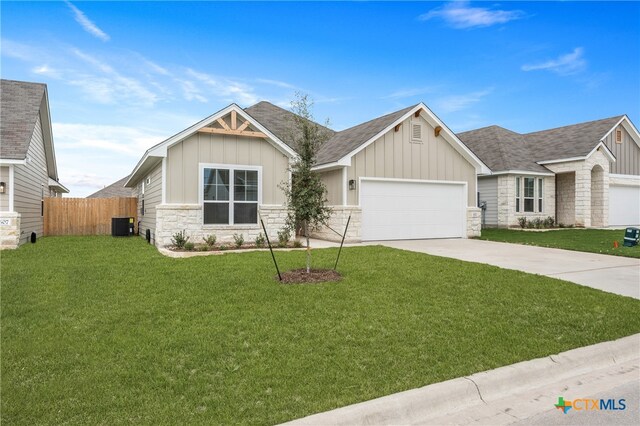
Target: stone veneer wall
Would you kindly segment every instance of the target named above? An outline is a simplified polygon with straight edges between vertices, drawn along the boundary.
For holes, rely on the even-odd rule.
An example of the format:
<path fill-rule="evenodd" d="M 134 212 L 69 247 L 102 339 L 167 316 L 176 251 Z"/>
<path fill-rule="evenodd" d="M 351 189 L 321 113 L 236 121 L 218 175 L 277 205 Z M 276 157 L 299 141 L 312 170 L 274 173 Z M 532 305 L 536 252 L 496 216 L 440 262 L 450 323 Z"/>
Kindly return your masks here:
<path fill-rule="evenodd" d="M 20 235 L 21 215 L 16 212 L 0 212 L 0 250 L 5 249 L 15 249 L 19 246 Z"/>
<path fill-rule="evenodd" d="M 352 243 L 361 242 L 361 221 L 362 213 L 361 208 L 357 207 L 341 206 L 331 206 L 333 212 L 329 221 L 329 227 L 338 232 L 343 233 L 350 214 L 351 218 L 349 223 L 349 227 L 345 238 L 345 242 Z M 311 233 L 311 237 L 329 241 L 341 241 L 342 236 L 326 227 L 324 227 Z"/>
<path fill-rule="evenodd" d="M 482 209 L 477 207 L 467 207 L 467 238 L 475 237 L 479 237 L 481 234 L 481 229 Z"/>
<path fill-rule="evenodd" d="M 171 239 L 174 234 L 184 230 L 186 235 L 190 237 L 190 241 L 197 243 L 202 243 L 205 236 L 215 234 L 218 242 L 233 243 L 233 234 L 242 234 L 247 243 L 252 242 L 260 233 L 264 233 L 260 224 L 256 225 L 203 225 L 202 205 L 198 204 L 161 204 L 156 207 L 156 227 L 152 242 L 157 246 L 167 246 L 171 244 Z M 261 205 L 259 209 L 259 214 L 262 218 L 272 243 L 277 242 L 277 232 L 284 228 L 287 214 L 285 206 L 269 206 Z"/>
<path fill-rule="evenodd" d="M 498 227 L 505 227 L 518 226 L 518 217 L 526 217 L 530 220 L 537 218 L 545 219 L 550 216 L 555 218 L 556 205 L 555 192 L 556 181 L 554 176 L 549 176 L 543 177 L 543 212 L 516 212 L 515 199 L 516 189 L 515 180 L 516 176 L 541 178 L 538 176 L 533 176 L 524 174 L 520 175 L 511 174 L 507 175 L 498 175 Z"/>
<path fill-rule="evenodd" d="M 598 205 L 600 208 L 599 216 L 600 222 L 598 226 L 608 226 L 609 186 L 609 161 L 600 148 L 585 160 L 567 162 L 544 165 L 549 169 L 555 173 L 575 172 L 575 201 L 574 224 L 578 226 L 591 227 L 591 193 L 592 189 L 591 180 L 592 175 L 591 172 L 594 166 L 599 165 L 603 170 L 602 179 L 595 189 L 601 197 Z"/>
<path fill-rule="evenodd" d="M 557 215 L 556 219 L 557 223 L 567 225 L 574 225 L 575 219 L 575 172 L 570 172 L 568 173 L 561 173 L 556 175 L 556 182 L 557 192 L 556 190 Z"/>

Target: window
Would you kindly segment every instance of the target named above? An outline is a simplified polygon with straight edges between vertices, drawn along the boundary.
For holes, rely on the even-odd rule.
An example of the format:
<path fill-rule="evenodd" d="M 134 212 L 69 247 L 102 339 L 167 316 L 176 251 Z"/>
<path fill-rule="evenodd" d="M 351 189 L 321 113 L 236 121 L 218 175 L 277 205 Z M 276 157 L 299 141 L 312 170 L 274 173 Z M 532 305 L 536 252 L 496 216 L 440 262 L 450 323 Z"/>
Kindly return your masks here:
<path fill-rule="evenodd" d="M 516 212 L 520 212 L 520 181 L 521 181 L 520 177 L 516 177 L 515 179 L 516 183 Z"/>
<path fill-rule="evenodd" d="M 203 208 L 204 224 L 218 224 L 222 225 L 235 224 L 258 224 L 259 182 L 259 169 L 239 168 L 203 167 Z"/>
<path fill-rule="evenodd" d="M 535 183 L 535 178 L 529 177 L 525 177 L 524 180 L 524 212 L 534 212 L 534 197 L 535 193 L 534 189 Z"/>
<path fill-rule="evenodd" d="M 542 213 L 543 211 L 543 179 L 539 177 L 538 182 L 538 212 Z"/>
<path fill-rule="evenodd" d="M 42 184 L 41 187 L 41 216 L 44 216 L 44 195 L 45 193 L 44 188 L 44 184 Z"/>

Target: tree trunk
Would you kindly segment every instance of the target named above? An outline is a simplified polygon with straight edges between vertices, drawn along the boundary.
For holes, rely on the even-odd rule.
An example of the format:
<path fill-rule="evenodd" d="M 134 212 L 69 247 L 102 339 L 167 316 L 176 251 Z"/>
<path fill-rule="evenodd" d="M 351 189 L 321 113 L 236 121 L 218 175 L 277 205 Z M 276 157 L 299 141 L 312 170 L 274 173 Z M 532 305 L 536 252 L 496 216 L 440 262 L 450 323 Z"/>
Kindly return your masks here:
<path fill-rule="evenodd" d="M 309 240 L 308 223 L 306 220 L 304 223 L 306 242 L 307 247 L 306 254 L 306 265 L 307 273 L 310 273 L 311 259 L 311 249 L 309 244 Z"/>

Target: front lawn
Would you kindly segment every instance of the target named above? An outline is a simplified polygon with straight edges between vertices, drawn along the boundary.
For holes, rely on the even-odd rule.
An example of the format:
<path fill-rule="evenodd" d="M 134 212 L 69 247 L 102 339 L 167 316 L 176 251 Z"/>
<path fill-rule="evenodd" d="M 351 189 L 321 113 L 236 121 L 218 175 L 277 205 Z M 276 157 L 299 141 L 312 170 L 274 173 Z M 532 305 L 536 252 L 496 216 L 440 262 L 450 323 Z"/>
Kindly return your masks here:
<path fill-rule="evenodd" d="M 108 237 L 50 237 L 1 255 L 1 422 L 7 424 L 114 423 L 179 424 L 272 424 L 416 387 L 640 332 L 640 301 L 557 280 L 494 267 L 375 246 L 344 248 L 341 260 L 342 282 L 316 285 L 283 285 L 276 282 L 268 251 L 182 259 L 165 258 L 140 238 L 120 239 Z M 284 270 L 304 266 L 304 251 L 276 253 Z M 314 250 L 315 267 L 332 266 L 337 249 Z"/>
<path fill-rule="evenodd" d="M 640 258 L 640 246 L 628 247 L 623 247 L 624 230 L 578 229 L 566 229 L 541 232 L 490 228 L 482 230 L 480 239 L 501 242 L 514 243 L 571 250 L 630 257 Z M 619 242 L 619 247 L 614 249 L 614 241 Z"/>

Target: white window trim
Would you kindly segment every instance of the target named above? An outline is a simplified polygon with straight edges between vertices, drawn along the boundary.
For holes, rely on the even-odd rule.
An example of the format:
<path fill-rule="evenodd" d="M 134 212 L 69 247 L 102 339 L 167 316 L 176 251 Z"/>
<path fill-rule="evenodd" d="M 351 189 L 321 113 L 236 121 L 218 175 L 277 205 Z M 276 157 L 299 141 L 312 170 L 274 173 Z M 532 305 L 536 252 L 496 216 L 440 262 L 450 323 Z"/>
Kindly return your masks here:
<path fill-rule="evenodd" d="M 243 165 L 231 164 L 207 163 L 199 163 L 199 201 L 202 211 L 202 220 L 203 226 L 212 227 L 235 227 L 244 228 L 257 225 L 259 224 L 259 210 L 262 203 L 262 166 Z M 204 168 L 229 170 L 229 223 L 225 224 L 204 224 Z M 234 197 L 233 179 L 235 170 L 250 171 L 257 171 L 258 175 L 258 198 L 257 202 L 258 208 L 258 217 L 256 223 L 234 224 L 233 207 L 235 202 Z"/>
<path fill-rule="evenodd" d="M 544 194 L 544 179 L 533 175 L 519 175 L 515 176 L 516 184 L 514 199 L 520 200 L 520 209 L 518 210 L 517 206 L 518 202 L 514 207 L 515 213 L 528 214 L 537 214 L 535 213 L 543 214 L 545 209 Z M 534 179 L 534 197 L 525 197 L 524 193 L 525 183 L 524 184 L 526 178 L 530 178 Z M 525 211 L 525 205 L 524 200 L 526 199 L 534 199 L 533 211 Z M 542 195 L 540 195 L 540 182 L 542 182 Z M 542 209 L 539 209 L 540 204 L 540 200 L 542 200 Z"/>

